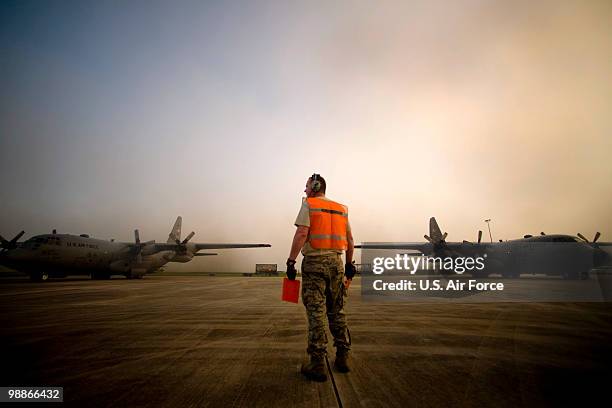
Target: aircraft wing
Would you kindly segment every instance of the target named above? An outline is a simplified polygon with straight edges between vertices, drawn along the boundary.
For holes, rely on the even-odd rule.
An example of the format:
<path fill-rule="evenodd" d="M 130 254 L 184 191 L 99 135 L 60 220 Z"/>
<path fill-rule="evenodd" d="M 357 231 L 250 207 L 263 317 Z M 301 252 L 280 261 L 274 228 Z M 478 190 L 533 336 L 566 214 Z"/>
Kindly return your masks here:
<path fill-rule="evenodd" d="M 195 243 L 193 244 L 188 244 L 195 247 L 196 251 L 210 249 L 218 249 L 241 248 L 248 248 L 269 247 L 272 245 L 268 244 L 239 244 L 213 243 Z M 155 245 L 155 249 L 158 251 L 171 250 L 180 250 L 184 248 L 184 245 L 175 244 L 169 243 L 160 243 Z"/>
<path fill-rule="evenodd" d="M 432 248 L 432 244 L 428 243 L 390 243 L 383 242 L 379 243 L 363 243 L 355 246 L 355 248 L 364 249 L 378 249 L 401 250 L 415 250 L 424 253 L 430 252 Z"/>
<path fill-rule="evenodd" d="M 434 253 L 434 245 L 430 243 L 422 242 L 392 243 L 384 243 L 386 242 L 376 243 L 363 243 L 359 245 L 355 245 L 355 248 L 374 250 L 386 249 L 391 250 L 412 250 L 420 252 L 424 254 L 429 254 Z M 481 251 L 491 249 L 492 246 L 498 245 L 498 243 L 483 243 L 477 244 L 469 242 L 458 243 L 452 242 L 450 243 L 444 243 L 443 248 L 448 250 L 457 251 L 468 251 L 467 253 L 477 250 Z"/>
<path fill-rule="evenodd" d="M 212 243 L 194 243 L 196 250 L 213 249 L 217 249 L 240 248 L 247 248 L 268 247 L 272 246 L 269 244 L 234 244 Z"/>

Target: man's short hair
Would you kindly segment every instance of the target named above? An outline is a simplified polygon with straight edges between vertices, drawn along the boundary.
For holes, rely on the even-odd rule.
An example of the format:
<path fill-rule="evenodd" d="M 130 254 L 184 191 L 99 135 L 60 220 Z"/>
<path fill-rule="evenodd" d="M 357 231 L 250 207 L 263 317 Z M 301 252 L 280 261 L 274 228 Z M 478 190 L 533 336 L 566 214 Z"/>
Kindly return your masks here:
<path fill-rule="evenodd" d="M 325 193 L 326 191 L 326 182 L 324 178 L 322 176 L 318 175 L 317 176 L 317 181 L 319 181 L 321 186 L 321 187 L 317 193 Z M 312 175 L 309 179 L 309 181 L 312 181 Z"/>

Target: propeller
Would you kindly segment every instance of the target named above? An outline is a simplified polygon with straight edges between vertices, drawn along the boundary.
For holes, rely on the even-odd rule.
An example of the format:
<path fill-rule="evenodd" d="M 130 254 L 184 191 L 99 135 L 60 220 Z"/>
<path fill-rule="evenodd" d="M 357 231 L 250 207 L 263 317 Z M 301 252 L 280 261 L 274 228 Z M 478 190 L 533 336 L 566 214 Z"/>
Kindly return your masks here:
<path fill-rule="evenodd" d="M 477 243 L 479 244 L 481 243 L 482 235 L 482 231 L 480 230 L 479 229 L 478 234 Z M 463 240 L 463 243 L 467 243 L 471 244 L 471 242 L 466 240 Z"/>
<path fill-rule="evenodd" d="M 187 235 L 183 241 L 181 241 L 178 239 L 175 240 L 177 246 L 179 247 L 177 252 L 183 253 L 183 254 L 187 252 L 187 247 L 186 245 L 189 241 L 195 234 L 194 230 L 191 233 Z"/>
<path fill-rule="evenodd" d="M 138 229 L 136 229 L 135 231 L 134 229 L 135 240 L 135 244 L 133 247 L 133 253 L 136 259 L 137 263 L 142 263 L 142 252 L 143 248 L 150 244 L 152 244 L 156 242 L 154 241 L 149 241 L 142 243 L 141 243 Z"/>
<path fill-rule="evenodd" d="M 596 243 L 599 238 L 600 238 L 601 234 L 600 232 L 596 232 L 592 241 L 591 242 L 580 233 L 577 233 L 577 236 L 587 243 Z"/>
<path fill-rule="evenodd" d="M 188 243 L 188 242 L 195 234 L 195 232 L 193 230 L 181 243 L 180 241 L 180 245 L 184 245 Z M 179 243 L 178 241 L 177 239 L 177 243 Z"/>
<path fill-rule="evenodd" d="M 7 250 L 13 249 L 17 247 L 17 242 L 25 233 L 26 232 L 22 230 L 21 232 L 17 234 L 14 238 L 9 241 L 8 241 L 3 237 L 0 234 L 0 248 Z"/>

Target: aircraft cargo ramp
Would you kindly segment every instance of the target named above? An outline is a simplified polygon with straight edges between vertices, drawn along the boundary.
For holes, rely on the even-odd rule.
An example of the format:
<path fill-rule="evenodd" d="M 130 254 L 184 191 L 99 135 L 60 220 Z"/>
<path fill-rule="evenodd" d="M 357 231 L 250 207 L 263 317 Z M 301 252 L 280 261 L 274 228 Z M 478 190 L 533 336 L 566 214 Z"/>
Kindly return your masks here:
<path fill-rule="evenodd" d="M 300 363 L 306 360 L 306 322 L 303 306 L 280 302 L 280 278 L 178 277 L 152 275 L 137 281 L 114 279 L 109 281 L 59 280 L 36 284 L 10 278 L 0 281 L 0 292 L 3 362 L 1 386 L 64 386 L 64 399 L 70 406 L 160 406 L 167 407 L 210 406 L 346 407 L 429 406 L 532 406 L 565 405 L 572 399 L 606 401 L 612 372 L 612 303 L 493 303 L 473 304 L 371 303 L 362 301 L 358 280 L 351 286 L 348 313 L 353 344 L 352 373 L 334 375 L 325 384 L 306 381 L 299 373 Z"/>

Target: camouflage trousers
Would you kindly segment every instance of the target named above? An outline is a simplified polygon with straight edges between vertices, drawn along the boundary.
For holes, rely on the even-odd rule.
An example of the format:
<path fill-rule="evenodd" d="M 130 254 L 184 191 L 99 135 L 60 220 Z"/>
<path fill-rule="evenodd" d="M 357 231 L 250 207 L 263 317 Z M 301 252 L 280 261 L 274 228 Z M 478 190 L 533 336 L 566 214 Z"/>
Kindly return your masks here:
<path fill-rule="evenodd" d="M 326 315 L 329 325 L 330 331 L 334 339 L 334 345 L 338 352 L 348 352 L 350 348 L 350 338 L 348 332 L 347 321 L 344 307 L 347 297 L 347 291 L 343 284 L 344 266 L 340 255 L 325 255 L 321 256 L 306 256 L 302 263 L 302 300 L 305 307 L 308 320 L 308 345 L 307 352 L 314 357 L 325 357 L 327 349 L 327 337 L 325 327 Z"/>

